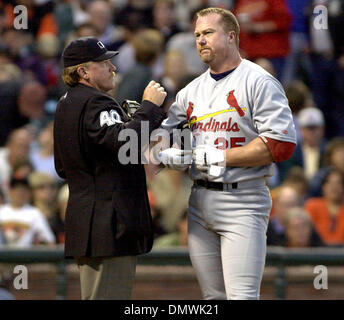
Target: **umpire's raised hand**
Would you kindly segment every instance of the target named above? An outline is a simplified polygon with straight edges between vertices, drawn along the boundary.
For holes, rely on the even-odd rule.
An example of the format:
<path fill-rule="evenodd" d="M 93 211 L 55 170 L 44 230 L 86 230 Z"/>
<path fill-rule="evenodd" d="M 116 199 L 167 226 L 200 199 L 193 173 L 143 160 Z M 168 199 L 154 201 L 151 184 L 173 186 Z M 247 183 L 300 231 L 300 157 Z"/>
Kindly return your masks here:
<path fill-rule="evenodd" d="M 142 99 L 142 101 L 147 100 L 155 104 L 160 107 L 163 103 L 167 94 L 164 88 L 158 83 L 152 80 L 147 86 L 144 91 Z"/>

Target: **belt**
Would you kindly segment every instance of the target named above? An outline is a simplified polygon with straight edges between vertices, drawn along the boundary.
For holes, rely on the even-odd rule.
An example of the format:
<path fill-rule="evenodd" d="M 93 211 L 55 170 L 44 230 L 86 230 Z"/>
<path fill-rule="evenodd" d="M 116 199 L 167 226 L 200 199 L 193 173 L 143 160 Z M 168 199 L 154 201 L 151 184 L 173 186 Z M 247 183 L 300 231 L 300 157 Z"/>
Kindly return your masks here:
<path fill-rule="evenodd" d="M 214 182 L 205 180 L 195 180 L 194 182 L 194 186 L 198 186 L 203 187 L 209 189 L 224 191 L 235 189 L 251 188 L 254 187 L 262 186 L 266 185 L 265 179 L 263 178 L 258 178 L 260 179 L 248 180 L 239 182 L 229 183 Z"/>

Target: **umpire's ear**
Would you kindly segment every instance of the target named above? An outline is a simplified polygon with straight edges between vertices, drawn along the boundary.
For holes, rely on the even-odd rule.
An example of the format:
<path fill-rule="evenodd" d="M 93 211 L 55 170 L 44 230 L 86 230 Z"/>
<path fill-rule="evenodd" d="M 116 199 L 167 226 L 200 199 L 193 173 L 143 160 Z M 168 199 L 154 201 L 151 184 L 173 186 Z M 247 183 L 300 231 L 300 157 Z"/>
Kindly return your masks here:
<path fill-rule="evenodd" d="M 80 78 L 82 79 L 89 80 L 89 75 L 87 70 L 85 66 L 81 66 L 77 68 L 77 72 Z"/>

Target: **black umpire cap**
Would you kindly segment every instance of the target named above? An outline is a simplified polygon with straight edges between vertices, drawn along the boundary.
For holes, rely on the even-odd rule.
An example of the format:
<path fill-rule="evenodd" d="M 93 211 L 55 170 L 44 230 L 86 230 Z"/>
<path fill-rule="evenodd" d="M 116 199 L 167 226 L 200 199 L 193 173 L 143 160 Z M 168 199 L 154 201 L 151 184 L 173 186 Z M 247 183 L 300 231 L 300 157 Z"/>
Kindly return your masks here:
<path fill-rule="evenodd" d="M 85 38 L 80 38 L 73 41 L 65 48 L 62 54 L 64 68 L 80 64 L 91 61 L 101 61 L 105 60 L 110 59 L 119 53 L 118 51 L 108 51 L 104 45 L 101 41 L 94 37 L 83 37 Z"/>

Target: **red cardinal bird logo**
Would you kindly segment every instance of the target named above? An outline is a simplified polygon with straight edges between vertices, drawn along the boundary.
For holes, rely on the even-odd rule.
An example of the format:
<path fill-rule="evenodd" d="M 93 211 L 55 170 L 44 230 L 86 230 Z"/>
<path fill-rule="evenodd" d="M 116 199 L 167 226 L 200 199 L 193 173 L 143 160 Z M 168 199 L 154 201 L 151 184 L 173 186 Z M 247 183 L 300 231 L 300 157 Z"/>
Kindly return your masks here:
<path fill-rule="evenodd" d="M 243 111 L 239 105 L 234 95 L 234 91 L 236 90 L 231 90 L 227 95 L 227 102 L 230 106 L 231 107 L 235 108 L 238 113 L 240 117 L 242 117 L 244 116 L 244 112 Z"/>
<path fill-rule="evenodd" d="M 194 107 L 194 103 L 190 102 L 189 103 L 188 108 L 186 112 L 187 117 L 187 121 L 189 121 L 190 117 L 193 112 Z"/>

